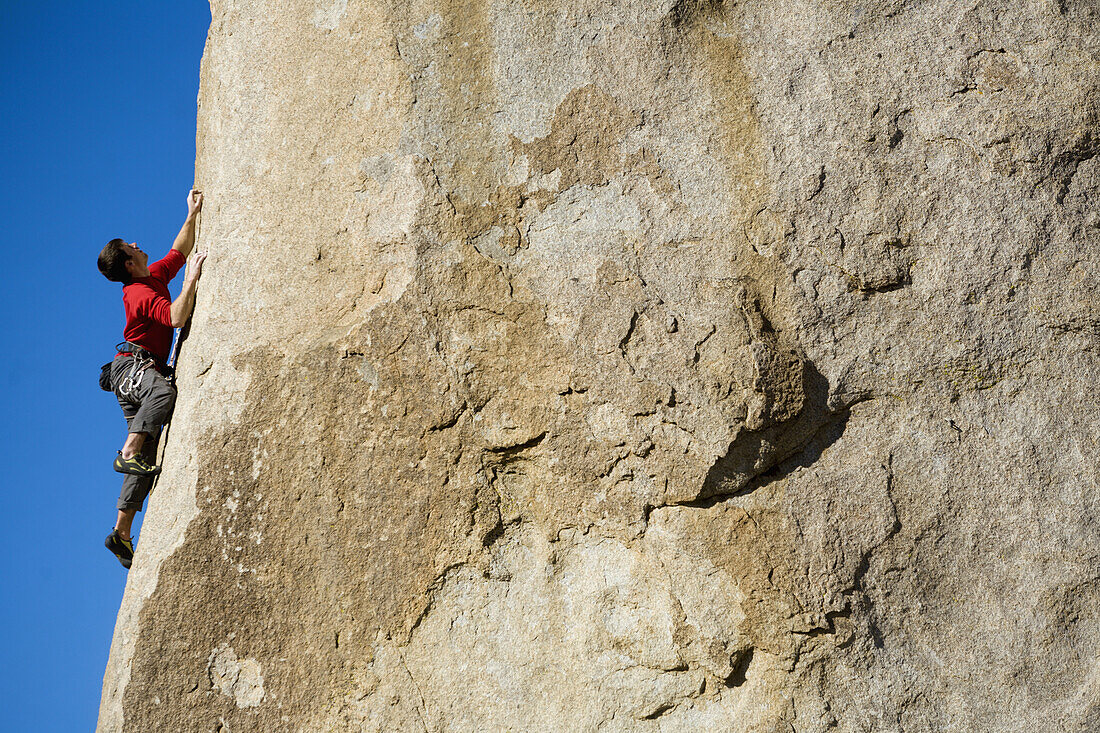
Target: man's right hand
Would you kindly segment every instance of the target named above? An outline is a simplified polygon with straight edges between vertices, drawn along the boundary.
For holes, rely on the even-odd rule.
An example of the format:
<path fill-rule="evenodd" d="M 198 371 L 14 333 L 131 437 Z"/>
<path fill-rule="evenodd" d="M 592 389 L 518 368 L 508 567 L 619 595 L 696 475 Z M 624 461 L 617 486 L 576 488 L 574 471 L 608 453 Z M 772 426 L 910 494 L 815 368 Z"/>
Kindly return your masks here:
<path fill-rule="evenodd" d="M 188 278 L 196 282 L 201 276 L 203 264 L 207 256 L 205 252 L 196 252 L 192 260 Z"/>
<path fill-rule="evenodd" d="M 187 276 L 184 281 L 181 293 L 171 305 L 171 325 L 175 328 L 182 328 L 190 317 L 193 309 L 197 282 L 201 276 L 203 264 L 206 258 L 206 253 L 197 252 L 191 261 Z"/>

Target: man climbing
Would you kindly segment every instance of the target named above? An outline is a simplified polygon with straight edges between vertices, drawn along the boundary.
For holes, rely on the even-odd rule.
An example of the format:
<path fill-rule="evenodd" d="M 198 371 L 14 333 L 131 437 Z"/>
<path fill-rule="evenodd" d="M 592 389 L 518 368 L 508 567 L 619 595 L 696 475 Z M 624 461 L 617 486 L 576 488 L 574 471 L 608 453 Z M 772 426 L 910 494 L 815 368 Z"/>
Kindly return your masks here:
<path fill-rule="evenodd" d="M 98 256 L 98 269 L 109 280 L 122 283 L 125 316 L 124 341 L 116 347 L 117 354 L 109 366 L 105 366 L 101 385 L 115 393 L 128 425 L 128 436 L 114 463 L 114 470 L 125 474 L 117 506 L 118 512 L 115 526 L 104 542 L 125 568 L 131 567 L 134 550 L 130 530 L 135 514 L 141 510 L 160 466 L 155 465 L 157 444 L 162 427 L 169 419 L 176 397 L 175 387 L 167 378 L 173 329 L 183 327 L 192 313 L 196 285 L 201 275 L 205 254 L 197 253 L 179 296 L 172 301 L 167 285 L 184 265 L 194 245 L 196 220 L 203 201 L 200 191 L 191 190 L 187 198 L 188 215 L 170 250 L 164 258 L 149 265 L 148 255 L 136 245 L 117 238 L 110 241 Z"/>

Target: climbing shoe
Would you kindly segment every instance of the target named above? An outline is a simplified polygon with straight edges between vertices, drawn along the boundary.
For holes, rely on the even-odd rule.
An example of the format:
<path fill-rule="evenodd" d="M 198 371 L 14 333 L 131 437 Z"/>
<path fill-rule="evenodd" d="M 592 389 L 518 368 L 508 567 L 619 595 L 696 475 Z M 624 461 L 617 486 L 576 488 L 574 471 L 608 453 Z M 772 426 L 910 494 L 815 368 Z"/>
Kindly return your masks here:
<path fill-rule="evenodd" d="M 134 552 L 132 540 L 126 540 L 121 537 L 116 529 L 105 539 L 105 547 L 115 555 L 123 566 L 128 569 L 131 567 Z"/>
<path fill-rule="evenodd" d="M 115 471 L 138 476 L 152 476 L 157 474 L 162 470 L 160 466 L 152 465 L 147 462 L 140 453 L 128 459 L 123 458 L 120 452 L 114 462 L 113 466 Z"/>

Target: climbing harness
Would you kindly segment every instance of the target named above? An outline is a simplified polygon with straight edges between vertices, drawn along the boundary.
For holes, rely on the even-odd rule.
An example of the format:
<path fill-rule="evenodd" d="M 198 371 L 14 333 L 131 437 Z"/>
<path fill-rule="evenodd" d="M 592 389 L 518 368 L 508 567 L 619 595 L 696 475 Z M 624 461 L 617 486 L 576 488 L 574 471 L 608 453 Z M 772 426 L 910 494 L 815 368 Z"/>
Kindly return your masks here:
<path fill-rule="evenodd" d="M 134 358 L 126 374 L 120 382 L 117 389 L 119 396 L 130 401 L 137 401 L 137 392 L 147 369 L 156 367 L 156 360 L 154 356 L 140 346 L 127 342 L 117 344 L 116 349 L 118 353 L 129 354 Z"/>

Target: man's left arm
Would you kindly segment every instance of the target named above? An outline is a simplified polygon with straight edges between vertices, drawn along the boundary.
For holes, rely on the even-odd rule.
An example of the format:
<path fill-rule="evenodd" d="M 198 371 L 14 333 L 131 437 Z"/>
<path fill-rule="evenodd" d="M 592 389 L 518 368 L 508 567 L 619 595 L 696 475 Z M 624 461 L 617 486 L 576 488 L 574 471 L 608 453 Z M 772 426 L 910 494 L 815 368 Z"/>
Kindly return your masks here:
<path fill-rule="evenodd" d="M 190 255 L 195 241 L 195 229 L 197 216 L 202 206 L 203 197 L 201 192 L 192 189 L 188 196 L 188 215 L 172 246 L 172 250 L 177 250 L 186 258 Z"/>

